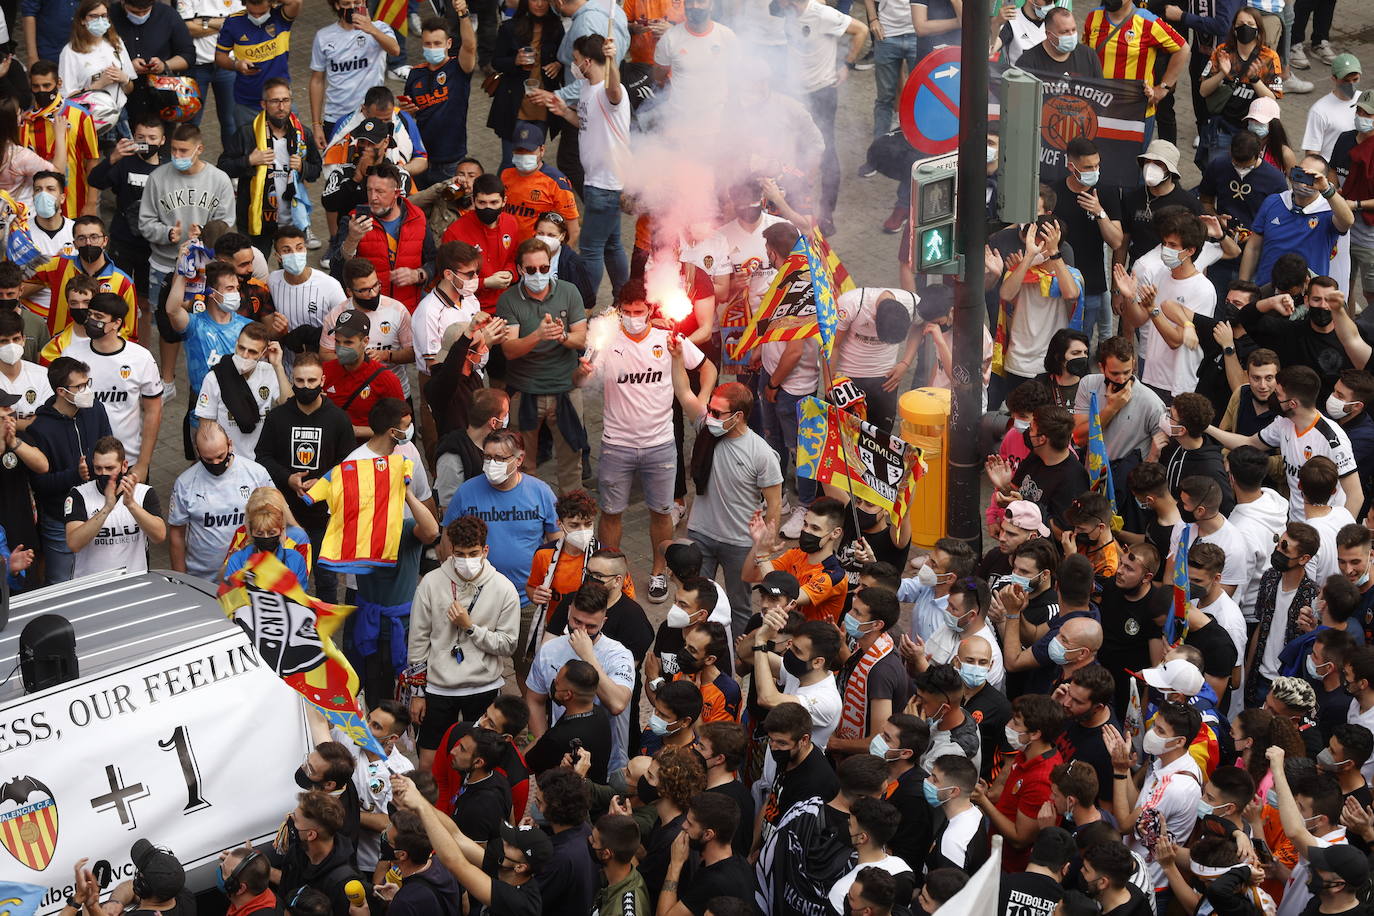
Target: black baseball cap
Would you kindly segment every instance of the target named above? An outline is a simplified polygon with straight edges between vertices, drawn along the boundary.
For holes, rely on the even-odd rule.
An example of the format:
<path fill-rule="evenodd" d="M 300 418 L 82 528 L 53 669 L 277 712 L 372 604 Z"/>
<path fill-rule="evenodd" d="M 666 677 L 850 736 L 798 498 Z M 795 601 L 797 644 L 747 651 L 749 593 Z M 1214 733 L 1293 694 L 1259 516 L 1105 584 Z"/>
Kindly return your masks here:
<path fill-rule="evenodd" d="M 0 390 L 0 408 L 8 407 L 12 406 L 21 400 L 21 395 L 12 393 L 6 391 Z"/>
<path fill-rule="evenodd" d="M 501 833 L 503 841 L 519 849 L 530 864 L 532 872 L 539 873 L 552 856 L 553 850 L 551 841 L 546 833 L 539 827 L 530 825 L 514 826 L 507 822 L 502 824 Z"/>
<path fill-rule="evenodd" d="M 333 332 L 336 336 L 343 334 L 354 336 L 367 337 L 370 333 L 370 320 L 365 312 L 355 309 L 345 310 L 340 316 Z"/>
<path fill-rule="evenodd" d="M 664 555 L 666 564 L 676 577 L 681 580 L 691 575 L 699 575 L 703 560 L 703 555 L 699 546 L 690 542 L 671 543 L 665 550 Z"/>
<path fill-rule="evenodd" d="M 177 858 L 168 849 L 156 847 L 147 839 L 139 839 L 132 845 L 130 857 L 148 897 L 158 900 L 171 900 L 185 889 L 185 872 Z"/>
<path fill-rule="evenodd" d="M 389 122 L 375 118 L 367 118 L 352 130 L 351 135 L 356 140 L 366 140 L 375 144 L 379 143 L 388 137 L 392 131 L 392 126 Z"/>
<path fill-rule="evenodd" d="M 1368 881 L 1370 873 L 1369 861 L 1366 855 L 1354 846 L 1342 844 L 1323 847 L 1309 846 L 1307 857 L 1312 868 L 1335 873 L 1353 889 L 1362 888 Z"/>
<path fill-rule="evenodd" d="M 753 589 L 772 596 L 782 595 L 791 600 L 798 599 L 800 592 L 799 583 L 795 576 L 790 573 L 779 570 L 775 570 L 765 575 L 762 581 L 754 585 Z"/>

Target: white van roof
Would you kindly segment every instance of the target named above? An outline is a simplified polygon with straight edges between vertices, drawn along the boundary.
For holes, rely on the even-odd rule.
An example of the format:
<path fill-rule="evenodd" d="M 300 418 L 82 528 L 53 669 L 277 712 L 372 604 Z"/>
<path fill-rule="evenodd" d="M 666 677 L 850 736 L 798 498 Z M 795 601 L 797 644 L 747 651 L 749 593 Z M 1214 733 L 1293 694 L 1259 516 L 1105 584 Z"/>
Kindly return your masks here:
<path fill-rule="evenodd" d="M 23 682 L 18 671 L 20 634 L 30 621 L 45 614 L 57 614 L 67 619 L 74 628 L 80 676 L 84 678 L 140 662 L 156 652 L 199 640 L 236 626 L 226 617 L 216 598 L 216 586 L 205 580 L 164 569 L 132 574 L 122 569 L 93 575 L 11 596 L 9 621 L 0 635 L 0 678 L 8 676 L 0 686 L 0 704 L 25 696 Z"/>

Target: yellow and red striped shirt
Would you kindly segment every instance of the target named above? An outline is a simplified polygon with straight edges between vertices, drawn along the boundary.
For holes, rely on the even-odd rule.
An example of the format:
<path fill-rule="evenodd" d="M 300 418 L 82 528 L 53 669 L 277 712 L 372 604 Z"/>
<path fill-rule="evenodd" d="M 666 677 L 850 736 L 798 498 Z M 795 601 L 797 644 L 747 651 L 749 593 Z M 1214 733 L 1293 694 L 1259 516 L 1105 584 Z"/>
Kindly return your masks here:
<path fill-rule="evenodd" d="M 395 566 L 402 531 L 406 488 L 412 476 L 413 461 L 398 455 L 377 458 L 345 460 L 322 476 L 304 496 L 307 505 L 323 500 L 329 504 L 330 517 L 317 560 L 324 567 L 341 572 L 366 573 L 376 568 Z"/>
<path fill-rule="evenodd" d="M 1153 82 L 1154 67 L 1158 53 L 1172 54 L 1183 47 L 1184 41 L 1177 31 L 1162 19 L 1144 9 L 1138 9 L 1118 26 L 1113 25 L 1103 8 L 1091 10 L 1085 19 L 1082 41 L 1096 52 L 1102 64 L 1104 79 L 1140 80 Z"/>
<path fill-rule="evenodd" d="M 65 217 L 74 218 L 82 214 L 89 188 L 86 163 L 100 158 L 94 120 L 87 110 L 68 101 L 57 99 L 46 108 L 36 112 L 27 112 L 21 119 L 21 143 L 45 159 L 53 162 L 55 151 L 55 132 L 53 120 L 59 104 L 67 123 L 66 137 L 67 151 Z"/>
<path fill-rule="evenodd" d="M 79 273 L 86 273 L 80 268 L 77 255 L 59 255 L 40 268 L 31 280 L 48 286 L 51 294 L 48 308 L 32 307 L 35 313 L 46 319 L 50 333 L 55 334 L 69 326 L 72 321 L 65 293 L 68 281 Z M 127 339 L 136 340 L 137 308 L 135 289 L 132 279 L 106 256 L 104 268 L 94 277 L 99 281 L 101 292 L 112 292 L 124 299 L 130 308 L 120 334 Z"/>

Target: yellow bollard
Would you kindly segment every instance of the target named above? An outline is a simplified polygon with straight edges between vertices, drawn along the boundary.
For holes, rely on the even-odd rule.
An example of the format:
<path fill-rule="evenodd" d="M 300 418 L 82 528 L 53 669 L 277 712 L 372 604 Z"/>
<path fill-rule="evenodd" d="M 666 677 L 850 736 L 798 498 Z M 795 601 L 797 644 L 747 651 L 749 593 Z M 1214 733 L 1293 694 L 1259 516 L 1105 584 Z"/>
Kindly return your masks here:
<path fill-rule="evenodd" d="M 951 391 L 943 388 L 922 388 L 906 392 L 899 400 L 900 434 L 903 440 L 920 448 L 927 469 L 915 488 L 910 510 L 912 541 L 914 545 L 929 549 L 946 534 L 949 416 L 951 408 Z"/>

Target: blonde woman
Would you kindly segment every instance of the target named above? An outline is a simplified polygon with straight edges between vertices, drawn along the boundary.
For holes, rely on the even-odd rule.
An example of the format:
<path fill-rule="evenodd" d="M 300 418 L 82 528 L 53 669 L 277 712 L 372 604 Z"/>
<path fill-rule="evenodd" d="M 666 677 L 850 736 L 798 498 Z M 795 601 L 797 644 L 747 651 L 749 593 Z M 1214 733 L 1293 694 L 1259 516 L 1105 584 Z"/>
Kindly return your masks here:
<path fill-rule="evenodd" d="M 68 98 L 88 109 L 96 123 L 97 131 L 103 134 L 116 123 L 131 91 L 136 74 L 128 54 L 110 21 L 108 5 L 103 0 L 82 0 L 77 9 L 68 44 L 63 48 L 59 60 L 59 75 L 62 89 Z"/>

